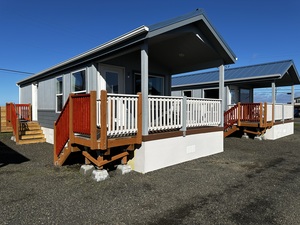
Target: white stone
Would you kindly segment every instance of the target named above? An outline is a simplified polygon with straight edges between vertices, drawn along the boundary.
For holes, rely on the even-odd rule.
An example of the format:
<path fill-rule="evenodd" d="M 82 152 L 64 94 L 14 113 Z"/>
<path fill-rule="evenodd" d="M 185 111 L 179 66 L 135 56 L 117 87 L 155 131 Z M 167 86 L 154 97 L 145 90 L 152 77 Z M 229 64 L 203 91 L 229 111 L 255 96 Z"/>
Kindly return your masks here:
<path fill-rule="evenodd" d="M 245 132 L 243 136 L 242 134 L 242 138 L 244 138 L 248 139 L 249 137 Z"/>
<path fill-rule="evenodd" d="M 260 140 L 261 142 L 262 138 L 261 136 L 255 136 L 254 139 L 256 140 Z"/>
<path fill-rule="evenodd" d="M 80 169 L 80 173 L 83 175 L 91 175 L 92 173 L 95 169 L 93 165 L 82 165 Z"/>
<path fill-rule="evenodd" d="M 127 173 L 131 172 L 131 170 L 132 170 L 130 165 L 118 165 L 117 168 L 117 170 L 121 171 L 122 176 L 123 175 Z"/>
<path fill-rule="evenodd" d="M 101 181 L 105 180 L 109 178 L 109 174 L 108 174 L 107 170 L 93 170 L 92 173 L 92 179 L 98 182 Z"/>

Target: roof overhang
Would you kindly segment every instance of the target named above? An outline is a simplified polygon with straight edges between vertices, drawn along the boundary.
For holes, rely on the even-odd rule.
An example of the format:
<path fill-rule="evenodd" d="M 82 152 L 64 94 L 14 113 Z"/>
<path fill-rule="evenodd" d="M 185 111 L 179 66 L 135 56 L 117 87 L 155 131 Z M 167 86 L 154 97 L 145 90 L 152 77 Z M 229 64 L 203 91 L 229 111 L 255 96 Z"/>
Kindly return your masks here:
<path fill-rule="evenodd" d="M 169 75 L 206 69 L 234 63 L 236 61 L 236 57 L 229 47 L 213 27 L 204 14 L 203 10 L 197 10 L 191 13 L 166 21 L 150 26 L 142 26 L 117 38 L 77 56 L 38 73 L 17 83 L 19 86 L 36 81 L 36 80 L 62 73 L 71 68 L 78 67 L 88 62 L 112 62 L 108 60 L 117 59 L 120 61 L 125 58 L 131 60 L 140 61 L 140 56 L 141 46 L 146 42 L 148 45 L 149 67 L 149 72 L 154 68 L 163 68 Z"/>

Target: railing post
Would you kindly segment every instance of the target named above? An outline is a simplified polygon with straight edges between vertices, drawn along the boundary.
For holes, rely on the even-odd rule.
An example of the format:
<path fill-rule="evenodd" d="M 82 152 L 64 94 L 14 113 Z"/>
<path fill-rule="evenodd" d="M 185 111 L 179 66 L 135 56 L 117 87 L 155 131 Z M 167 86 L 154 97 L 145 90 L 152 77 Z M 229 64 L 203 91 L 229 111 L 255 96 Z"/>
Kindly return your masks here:
<path fill-rule="evenodd" d="M 284 104 L 282 104 L 282 121 L 284 124 L 284 117 L 285 119 L 284 110 Z"/>
<path fill-rule="evenodd" d="M 29 113 L 29 121 L 32 121 L 32 106 L 30 103 L 28 109 L 29 110 L 28 115 Z"/>
<path fill-rule="evenodd" d="M 241 113 L 241 108 L 240 103 L 239 101 L 237 105 L 238 115 L 237 114 L 238 118 L 237 125 L 240 126 L 241 125 L 240 121 Z"/>
<path fill-rule="evenodd" d="M 96 113 L 97 109 L 96 111 L 96 91 L 91 91 L 90 94 L 90 133 L 91 145 L 91 149 L 97 149 L 97 128 Z"/>
<path fill-rule="evenodd" d="M 185 138 L 186 134 L 186 130 L 187 114 L 187 97 L 185 96 L 183 96 L 182 101 L 182 111 L 181 109 L 182 113 L 182 128 L 179 130 L 183 131 L 183 135 Z"/>
<path fill-rule="evenodd" d="M 16 143 L 20 142 L 19 141 L 19 127 L 20 129 L 19 124 L 19 118 L 16 117 L 16 128 L 15 135 Z"/>
<path fill-rule="evenodd" d="M 100 149 L 102 150 L 106 150 L 107 148 L 107 94 L 106 90 L 101 90 L 101 94 L 100 98 L 101 104 L 101 112 L 100 119 L 101 123 L 100 132 Z"/>
<path fill-rule="evenodd" d="M 142 143 L 142 95 L 139 91 L 138 96 L 137 113 L 137 141 L 138 143 Z"/>
<path fill-rule="evenodd" d="M 260 123 L 260 128 L 262 126 L 263 122 L 263 106 L 261 102 L 260 103 L 259 108 L 260 106 L 259 111 L 259 116 L 260 118 L 259 117 Z M 255 109 L 255 106 L 254 107 Z"/>
<path fill-rule="evenodd" d="M 267 103 L 266 101 L 264 104 L 264 127 L 266 127 L 267 123 L 267 111 L 268 110 L 267 106 L 268 108 Z"/>
<path fill-rule="evenodd" d="M 57 136 L 56 132 L 57 134 L 56 128 L 55 121 L 54 124 L 54 165 L 56 165 L 58 158 L 56 151 L 57 153 L 57 141 L 56 134 Z"/>
<path fill-rule="evenodd" d="M 272 127 L 275 121 L 275 105 L 276 104 L 272 103 Z"/>
<path fill-rule="evenodd" d="M 74 143 L 74 139 L 73 124 L 73 98 L 74 94 L 70 94 L 69 99 L 69 136 L 70 144 Z"/>

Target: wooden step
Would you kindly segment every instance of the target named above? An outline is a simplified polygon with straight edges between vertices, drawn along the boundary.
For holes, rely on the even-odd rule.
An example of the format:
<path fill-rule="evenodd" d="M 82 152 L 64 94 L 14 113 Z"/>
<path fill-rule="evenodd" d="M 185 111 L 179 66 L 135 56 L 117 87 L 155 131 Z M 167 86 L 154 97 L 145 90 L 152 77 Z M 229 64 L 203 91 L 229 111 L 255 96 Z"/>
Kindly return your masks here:
<path fill-rule="evenodd" d="M 224 132 L 224 138 L 230 135 L 236 131 L 239 130 L 239 129 L 240 128 L 235 125 L 233 125 L 233 126 L 229 128 L 225 131 Z"/>
<path fill-rule="evenodd" d="M 46 142 L 46 138 L 41 138 L 39 139 L 34 139 L 22 140 L 18 140 L 20 141 L 16 144 L 29 144 L 38 143 L 42 143 Z"/>
<path fill-rule="evenodd" d="M 38 130 L 32 130 L 22 131 L 21 130 L 20 135 L 32 135 L 39 134 L 43 134 L 43 131 L 40 129 L 36 129 Z"/>
<path fill-rule="evenodd" d="M 36 134 L 26 135 L 22 135 L 20 136 L 20 140 L 35 139 L 37 139 L 44 138 L 44 134 L 43 133 L 41 134 Z"/>
<path fill-rule="evenodd" d="M 40 125 L 38 124 L 40 123 L 34 122 L 21 122 L 20 125 L 20 129 L 21 131 L 32 130 L 36 130 L 41 129 Z"/>

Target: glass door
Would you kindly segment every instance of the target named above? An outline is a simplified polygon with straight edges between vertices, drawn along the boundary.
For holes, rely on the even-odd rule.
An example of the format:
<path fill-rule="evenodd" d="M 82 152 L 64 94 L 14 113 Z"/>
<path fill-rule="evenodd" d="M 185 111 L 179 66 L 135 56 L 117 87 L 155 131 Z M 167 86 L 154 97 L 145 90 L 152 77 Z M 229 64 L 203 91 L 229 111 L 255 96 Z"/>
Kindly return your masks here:
<path fill-rule="evenodd" d="M 109 93 L 124 94 L 125 90 L 125 89 L 124 68 L 107 65 L 100 64 L 99 67 L 99 71 L 100 73 L 98 77 L 98 91 L 103 90 L 107 90 L 107 93 Z"/>

